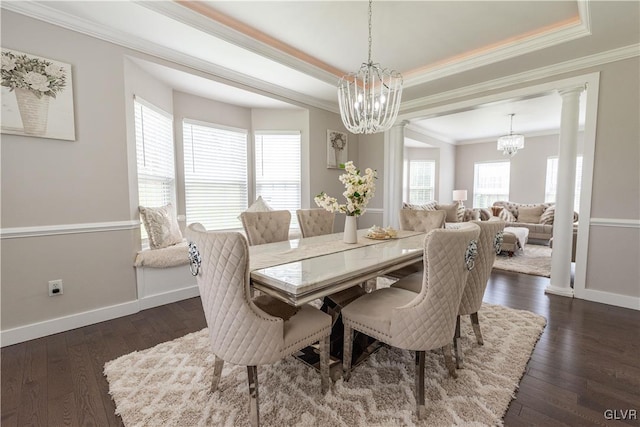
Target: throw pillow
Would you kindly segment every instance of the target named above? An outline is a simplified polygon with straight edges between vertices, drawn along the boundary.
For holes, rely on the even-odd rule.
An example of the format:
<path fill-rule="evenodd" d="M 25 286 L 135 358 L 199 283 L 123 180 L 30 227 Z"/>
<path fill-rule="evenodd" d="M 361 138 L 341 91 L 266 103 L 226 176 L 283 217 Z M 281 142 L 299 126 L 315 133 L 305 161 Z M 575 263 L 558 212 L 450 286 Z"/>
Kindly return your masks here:
<path fill-rule="evenodd" d="M 555 206 L 549 206 L 543 213 L 540 218 L 539 223 L 542 224 L 549 225 L 553 225 L 554 221 L 555 211 Z"/>
<path fill-rule="evenodd" d="M 509 210 L 505 209 L 501 209 L 498 216 L 501 219 L 507 222 L 516 222 L 516 220 L 512 213 Z"/>
<path fill-rule="evenodd" d="M 154 208 L 139 206 L 139 211 L 141 215 L 142 221 L 149 237 L 149 244 L 151 249 L 158 249 L 170 246 L 182 242 L 182 235 L 179 226 L 175 217 L 173 205 L 170 203 L 162 207 Z"/>
<path fill-rule="evenodd" d="M 482 221 L 486 221 L 490 219 L 492 215 L 491 211 L 489 209 L 485 208 L 479 208 L 480 220 Z"/>
<path fill-rule="evenodd" d="M 436 210 L 442 210 L 446 212 L 446 222 L 453 223 L 460 222 L 458 218 L 459 216 L 458 211 L 458 205 L 459 205 L 456 201 L 455 203 L 446 205 L 437 205 Z M 464 216 L 464 210 L 463 213 Z"/>
<path fill-rule="evenodd" d="M 266 201 L 261 197 L 263 196 L 258 196 L 254 203 L 253 203 L 243 212 L 262 212 L 273 211 L 273 208 L 268 205 Z M 240 215 L 238 215 L 238 219 L 240 220 Z"/>
<path fill-rule="evenodd" d="M 437 201 L 430 201 L 425 204 L 421 205 L 407 203 L 403 201 L 403 209 L 422 210 L 424 210 L 435 211 L 437 206 Z"/>
<path fill-rule="evenodd" d="M 537 224 L 539 223 L 545 207 L 541 206 L 529 207 L 525 207 L 523 206 L 519 207 L 518 218 L 518 222 L 525 223 L 530 223 Z"/>
<path fill-rule="evenodd" d="M 505 209 L 501 206 L 492 206 L 491 209 L 492 215 L 496 217 L 499 217 L 500 213 Z"/>

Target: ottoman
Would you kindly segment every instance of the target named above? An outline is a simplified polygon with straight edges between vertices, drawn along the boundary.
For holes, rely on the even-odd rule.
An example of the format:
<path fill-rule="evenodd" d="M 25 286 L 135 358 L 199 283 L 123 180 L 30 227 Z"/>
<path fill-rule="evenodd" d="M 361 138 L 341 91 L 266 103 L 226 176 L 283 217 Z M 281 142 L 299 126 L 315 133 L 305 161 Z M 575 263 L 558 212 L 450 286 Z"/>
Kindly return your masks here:
<path fill-rule="evenodd" d="M 524 250 L 525 245 L 528 241 L 529 229 L 524 227 L 505 227 L 503 233 L 503 241 L 502 245 L 501 252 L 506 253 L 511 257 L 518 250 Z"/>

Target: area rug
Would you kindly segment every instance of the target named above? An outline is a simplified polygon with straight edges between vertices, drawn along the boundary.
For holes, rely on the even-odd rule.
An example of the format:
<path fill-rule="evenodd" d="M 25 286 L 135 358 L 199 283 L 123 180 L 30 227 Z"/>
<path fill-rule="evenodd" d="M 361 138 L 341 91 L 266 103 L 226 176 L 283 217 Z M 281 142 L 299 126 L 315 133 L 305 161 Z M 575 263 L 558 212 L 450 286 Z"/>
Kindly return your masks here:
<path fill-rule="evenodd" d="M 546 277 L 550 277 L 551 273 L 551 249 L 547 246 L 528 244 L 523 251 L 518 251 L 511 257 L 501 254 L 496 257 L 493 268 L 503 270 L 540 276 Z"/>
<path fill-rule="evenodd" d="M 458 425 L 471 426 L 500 425 L 534 347 L 546 324 L 546 319 L 530 312 L 485 304 L 479 313 L 485 344 L 481 347 L 476 343 L 467 315 L 463 321 L 464 368 L 459 370 L 457 380 L 448 376 L 441 352 L 426 352 L 426 386 L 427 418 L 419 421 L 414 415 L 414 353 L 391 348 L 383 348 L 354 369 L 350 382 L 338 379 L 326 395 L 321 396 L 319 373 L 296 359 L 289 357 L 272 365 L 258 367 L 261 425 L 268 426 L 436 426 Z M 209 394 L 213 363 L 206 329 L 143 351 L 128 354 L 105 364 L 104 372 L 109 384 L 109 391 L 125 426 L 248 426 L 248 392 L 246 367 L 225 365 L 218 392 Z"/>

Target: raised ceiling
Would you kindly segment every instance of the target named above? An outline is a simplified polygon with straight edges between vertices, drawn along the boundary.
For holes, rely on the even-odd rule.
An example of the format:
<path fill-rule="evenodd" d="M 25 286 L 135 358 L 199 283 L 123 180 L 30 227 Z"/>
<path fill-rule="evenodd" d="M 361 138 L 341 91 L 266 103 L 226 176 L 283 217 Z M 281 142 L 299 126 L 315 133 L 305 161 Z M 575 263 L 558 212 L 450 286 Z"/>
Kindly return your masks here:
<path fill-rule="evenodd" d="M 336 83 L 343 73 L 356 70 L 367 58 L 367 1 L 203 1 L 193 2 L 171 1 L 28 1 L 2 1 L 1 7 L 126 46 L 191 68 L 199 78 L 181 78 L 179 73 L 151 66 L 163 80 L 180 82 L 182 90 L 246 106 L 283 107 L 283 103 L 314 106 L 337 112 Z M 477 81 L 485 81 L 529 70 L 577 60 L 617 49 L 637 48 L 640 41 L 639 2 L 558 0 L 554 1 L 373 1 L 373 60 L 404 74 L 403 108 L 421 98 Z M 200 84 L 202 77 L 228 87 L 220 92 L 220 86 Z M 482 138 L 481 134 L 451 137 L 456 141 Z M 504 117 L 498 117 L 495 125 L 504 128 Z"/>

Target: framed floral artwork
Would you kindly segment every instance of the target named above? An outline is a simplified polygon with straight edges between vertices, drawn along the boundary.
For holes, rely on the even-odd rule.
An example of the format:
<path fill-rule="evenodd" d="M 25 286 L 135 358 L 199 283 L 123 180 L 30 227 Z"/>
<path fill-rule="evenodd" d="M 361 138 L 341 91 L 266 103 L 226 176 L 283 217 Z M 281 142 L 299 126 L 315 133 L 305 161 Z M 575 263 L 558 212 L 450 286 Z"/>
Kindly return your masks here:
<path fill-rule="evenodd" d="M 333 168 L 344 169 L 344 165 L 347 160 L 347 142 L 348 144 L 347 134 L 343 132 L 332 130 L 327 130 L 327 168 Z"/>
<path fill-rule="evenodd" d="M 71 65 L 53 60 L 13 50 L 2 48 L 1 57 L 2 92 L 1 123 L 1 133 L 47 138 L 69 140 L 75 140 L 75 131 L 73 101 Z"/>

